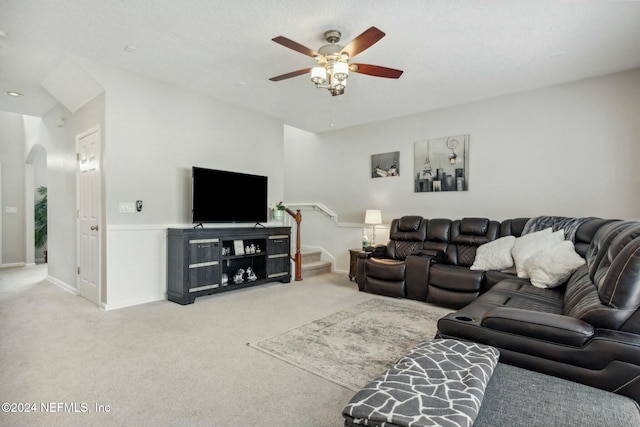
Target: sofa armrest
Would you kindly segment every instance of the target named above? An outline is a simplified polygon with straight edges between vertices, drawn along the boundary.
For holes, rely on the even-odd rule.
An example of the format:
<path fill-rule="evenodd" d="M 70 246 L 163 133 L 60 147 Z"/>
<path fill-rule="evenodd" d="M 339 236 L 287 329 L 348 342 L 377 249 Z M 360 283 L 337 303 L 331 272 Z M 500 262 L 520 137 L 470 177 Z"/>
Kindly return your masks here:
<path fill-rule="evenodd" d="M 445 255 L 443 251 L 439 250 L 424 249 L 416 250 L 411 252 L 411 256 L 429 257 L 431 258 L 430 262 L 432 263 L 436 262 L 441 263 L 445 261 Z"/>
<path fill-rule="evenodd" d="M 386 252 L 386 245 L 378 244 L 374 246 L 368 246 L 364 248 L 364 252 L 358 253 L 358 258 L 366 259 L 369 258 L 381 258 L 385 256 Z"/>
<path fill-rule="evenodd" d="M 372 258 L 384 258 L 386 251 L 386 245 L 378 244 L 374 246 L 368 246 L 364 248 L 364 252 L 358 252 L 357 256 L 356 277 L 356 281 L 358 285 L 359 290 L 363 292 L 366 288 L 366 260 Z"/>
<path fill-rule="evenodd" d="M 594 336 L 594 329 L 592 325 L 578 319 L 568 316 L 507 307 L 496 307 L 486 312 L 481 321 L 483 327 L 542 340 L 579 347 L 588 342 Z"/>

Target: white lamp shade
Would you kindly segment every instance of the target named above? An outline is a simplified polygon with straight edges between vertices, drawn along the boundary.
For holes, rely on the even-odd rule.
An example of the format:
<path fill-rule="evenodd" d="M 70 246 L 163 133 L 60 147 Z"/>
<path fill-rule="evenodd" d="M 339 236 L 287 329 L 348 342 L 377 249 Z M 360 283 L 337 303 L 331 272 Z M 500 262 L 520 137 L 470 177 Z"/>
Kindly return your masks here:
<path fill-rule="evenodd" d="M 313 83 L 318 84 L 324 84 L 326 81 L 326 71 L 324 67 L 313 67 L 311 70 L 311 79 Z"/>
<path fill-rule="evenodd" d="M 347 64 L 343 62 L 338 62 L 334 64 L 333 65 L 332 70 L 334 79 L 343 80 L 347 78 L 348 76 L 349 69 Z"/>
<path fill-rule="evenodd" d="M 371 209 L 367 209 L 365 215 L 365 224 L 373 224 L 371 225 L 381 224 L 382 222 L 381 214 L 381 210 Z"/>

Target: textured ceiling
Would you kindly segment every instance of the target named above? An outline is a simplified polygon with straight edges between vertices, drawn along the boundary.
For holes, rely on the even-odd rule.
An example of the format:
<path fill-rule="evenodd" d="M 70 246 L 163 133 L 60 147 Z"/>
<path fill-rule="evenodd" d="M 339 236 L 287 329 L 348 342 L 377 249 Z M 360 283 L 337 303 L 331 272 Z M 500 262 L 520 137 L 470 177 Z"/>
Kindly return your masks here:
<path fill-rule="evenodd" d="M 640 1 L 478 0 L 467 1 L 389 0 L 350 1 L 262 0 L 73 0 L 53 1 L 31 0 L 0 0 L 0 61 L 0 89 L 24 92 L 22 99 L 0 95 L 0 110 L 41 116 L 57 103 L 40 84 L 68 55 L 79 56 L 154 78 L 277 118 L 294 127 L 319 132 L 385 119 L 640 67 Z M 267 80 L 271 77 L 314 65 L 313 59 L 270 41 L 279 34 L 316 50 L 325 43 L 321 35 L 330 28 L 342 31 L 342 46 L 373 25 L 387 33 L 382 40 L 356 57 L 356 61 L 405 70 L 399 81 L 352 73 L 344 96 L 331 97 L 328 91 L 315 88 L 306 75 L 278 82 Z M 133 53 L 124 50 L 133 45 Z"/>

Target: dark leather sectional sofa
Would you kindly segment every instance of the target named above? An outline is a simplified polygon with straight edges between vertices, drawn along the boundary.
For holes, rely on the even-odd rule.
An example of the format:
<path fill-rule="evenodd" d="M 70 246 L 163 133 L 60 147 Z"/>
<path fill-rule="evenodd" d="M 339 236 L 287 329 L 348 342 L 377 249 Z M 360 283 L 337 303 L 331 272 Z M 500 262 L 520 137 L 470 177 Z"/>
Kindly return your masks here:
<path fill-rule="evenodd" d="M 569 219 L 556 217 L 558 226 L 570 224 L 573 228 L 566 238 L 573 241 L 575 250 L 585 261 L 560 286 L 546 289 L 533 286 L 528 279 L 519 278 L 511 272 L 472 269 L 479 246 L 506 236 L 521 237 L 532 219 L 520 218 L 498 222 L 484 218 L 444 219 L 427 219 L 417 216 L 407 216 L 391 221 L 389 244 L 369 248 L 359 258 L 357 279 L 359 290 L 390 296 L 414 299 L 458 309 L 439 320 L 437 336 L 484 343 L 500 349 L 500 362 L 564 378 L 628 396 L 640 403 L 640 221 L 609 220 L 596 218 Z"/>

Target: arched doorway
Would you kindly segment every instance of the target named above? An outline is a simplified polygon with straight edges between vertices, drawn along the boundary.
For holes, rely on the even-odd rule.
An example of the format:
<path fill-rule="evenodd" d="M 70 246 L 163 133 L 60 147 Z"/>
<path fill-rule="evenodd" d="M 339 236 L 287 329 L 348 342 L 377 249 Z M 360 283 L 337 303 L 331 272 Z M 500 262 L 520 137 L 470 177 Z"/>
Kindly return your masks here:
<path fill-rule="evenodd" d="M 42 207 L 43 203 L 40 201 L 46 196 L 47 180 L 47 151 L 41 144 L 35 144 L 30 150 L 26 160 L 25 179 L 25 188 L 26 240 L 26 261 L 27 265 L 46 262 L 46 236 L 42 238 L 42 224 L 38 223 L 43 219 L 40 211 L 36 220 L 36 204 Z M 45 208 L 44 217 L 44 233 L 47 229 L 46 217 L 47 217 Z M 36 247 L 36 235 L 41 244 Z"/>

